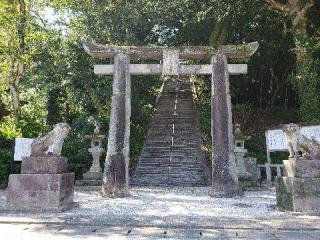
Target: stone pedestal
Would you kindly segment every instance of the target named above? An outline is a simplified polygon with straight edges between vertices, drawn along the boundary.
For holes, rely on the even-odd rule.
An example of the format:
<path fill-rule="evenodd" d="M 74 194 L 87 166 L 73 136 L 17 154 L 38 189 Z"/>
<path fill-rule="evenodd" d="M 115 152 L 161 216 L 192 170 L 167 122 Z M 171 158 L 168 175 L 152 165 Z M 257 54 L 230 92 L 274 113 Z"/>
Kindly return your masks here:
<path fill-rule="evenodd" d="M 256 164 L 257 159 L 256 158 L 248 157 L 246 158 L 244 158 L 244 164 L 246 172 L 249 178 L 250 179 L 254 181 L 256 181 L 258 180 L 257 167 L 257 162 Z"/>
<path fill-rule="evenodd" d="M 83 174 L 83 179 L 81 180 L 77 180 L 76 183 L 77 186 L 101 186 L 102 184 L 102 172 L 93 172 L 89 171 Z"/>
<path fill-rule="evenodd" d="M 245 173 L 242 175 L 239 174 L 239 181 L 242 188 L 245 189 L 252 187 L 258 187 L 258 178 L 257 169 L 256 158 L 243 158 L 243 161 Z"/>
<path fill-rule="evenodd" d="M 287 160 L 283 161 L 284 167 L 284 176 L 290 177 L 307 178 L 320 178 L 320 160 L 299 160 L 297 161 L 293 159 L 291 160 Z"/>
<path fill-rule="evenodd" d="M 234 150 L 236 162 L 238 173 L 239 180 L 243 179 L 247 179 L 249 177 L 246 170 L 245 165 L 245 161 L 244 156 L 247 151 L 247 150 L 243 148 L 235 147 L 235 150 Z"/>
<path fill-rule="evenodd" d="M 320 160 L 288 160 L 284 162 L 284 171 L 285 177 L 277 177 L 276 180 L 277 204 L 280 208 L 291 211 L 300 212 L 311 214 L 320 214 Z"/>
<path fill-rule="evenodd" d="M 73 201 L 74 191 L 74 180 L 75 178 L 74 173 L 66 173 L 67 165 L 67 159 L 55 155 L 28 157 L 23 159 L 21 174 L 11 174 L 9 177 L 9 181 L 7 195 L 7 206 L 9 210 L 22 211 L 63 211 L 71 208 L 76 205 Z"/>
<path fill-rule="evenodd" d="M 23 158 L 23 160 L 21 164 L 21 173 L 24 174 L 56 174 L 65 173 L 67 170 L 67 158 L 62 157 L 54 155 L 49 155 L 45 156 L 41 156 L 27 157 Z"/>
<path fill-rule="evenodd" d="M 18 210 L 54 210 L 61 211 L 72 208 L 74 204 L 73 202 L 74 188 L 74 173 L 65 173 L 61 174 L 14 174 L 10 175 L 7 196 L 7 206 L 11 209 Z"/>

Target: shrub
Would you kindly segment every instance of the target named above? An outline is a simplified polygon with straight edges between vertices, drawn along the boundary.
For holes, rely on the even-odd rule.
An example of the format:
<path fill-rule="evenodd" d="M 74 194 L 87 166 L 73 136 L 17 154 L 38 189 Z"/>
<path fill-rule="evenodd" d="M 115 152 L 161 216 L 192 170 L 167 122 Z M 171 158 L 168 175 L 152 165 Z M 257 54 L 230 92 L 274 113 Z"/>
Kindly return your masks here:
<path fill-rule="evenodd" d="M 84 172 L 88 171 L 91 164 L 92 158 L 88 150 L 90 146 L 90 142 L 85 136 L 93 133 L 93 126 L 89 124 L 89 123 L 85 117 L 80 117 L 73 120 L 71 124 L 71 130 L 63 146 L 62 155 L 68 158 L 68 170 L 75 173 L 77 179 L 81 179 Z"/>
<path fill-rule="evenodd" d="M 9 174 L 9 168 L 12 157 L 11 150 L 9 149 L 0 149 L 0 183 L 1 185 L 7 183 L 8 176 Z"/>

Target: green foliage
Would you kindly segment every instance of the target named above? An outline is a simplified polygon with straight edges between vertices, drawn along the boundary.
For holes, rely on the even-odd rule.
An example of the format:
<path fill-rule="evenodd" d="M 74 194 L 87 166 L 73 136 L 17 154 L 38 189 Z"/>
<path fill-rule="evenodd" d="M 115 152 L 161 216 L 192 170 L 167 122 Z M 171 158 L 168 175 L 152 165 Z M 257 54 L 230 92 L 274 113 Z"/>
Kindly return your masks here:
<path fill-rule="evenodd" d="M 243 126 L 247 124 L 248 120 L 252 117 L 253 111 L 253 105 L 250 103 L 244 103 L 240 104 L 236 104 L 233 108 L 233 122 L 236 123 L 240 124 L 240 126 Z"/>
<path fill-rule="evenodd" d="M 7 149 L 0 149 L 0 184 L 3 183 L 7 182 L 8 174 L 9 165 L 11 161 L 12 158 L 11 151 Z"/>
<path fill-rule="evenodd" d="M 92 158 L 88 150 L 90 146 L 90 140 L 86 139 L 86 136 L 92 134 L 93 130 L 93 126 L 87 120 L 86 116 L 82 116 L 74 120 L 71 124 L 71 130 L 66 140 L 62 150 L 62 155 L 68 158 L 68 170 L 76 173 L 76 179 L 82 178 L 82 174 L 87 171 L 88 171 L 91 165 Z"/>
<path fill-rule="evenodd" d="M 49 91 L 48 93 L 47 110 L 48 108 L 47 120 L 47 124 L 49 125 L 53 125 L 60 122 L 64 122 L 66 121 L 65 117 L 66 113 L 66 106 L 68 103 L 66 97 L 66 92 L 59 88 L 56 88 Z"/>
<path fill-rule="evenodd" d="M 320 82 L 320 60 L 313 60 L 309 62 L 303 61 L 299 61 L 297 64 L 297 73 L 292 79 L 294 83 L 297 88 L 297 91 L 299 95 L 300 104 L 300 108 L 299 115 L 301 120 L 305 122 L 311 122 L 315 123 L 320 122 Z"/>
<path fill-rule="evenodd" d="M 112 45 L 165 45 L 169 46 L 196 45 L 210 45 L 215 47 L 221 44 L 237 44 L 245 42 L 259 41 L 260 46 L 258 51 L 248 63 L 249 70 L 247 75 L 235 76 L 230 77 L 234 122 L 239 122 L 244 132 L 252 137 L 248 143 L 249 153 L 258 157 L 259 161 L 265 161 L 265 146 L 264 131 L 281 123 L 298 122 L 295 108 L 299 107 L 300 121 L 319 121 L 320 117 L 319 73 L 320 65 L 318 60 L 320 55 L 319 38 L 320 22 L 319 18 L 320 6 L 318 2 L 306 15 L 307 28 L 298 39 L 291 27 L 293 18 L 272 9 L 263 0 L 211 0 L 207 1 L 185 0 L 160 1 L 156 0 L 115 0 L 111 1 L 91 0 L 82 0 L 25 1 L 28 7 L 26 24 L 19 24 L 20 15 L 17 1 L 8 1 L 0 0 L 0 106 L 13 110 L 13 88 L 18 92 L 20 111 L 18 121 L 13 114 L 0 120 L 0 139 L 13 139 L 18 136 L 35 137 L 47 131 L 57 122 L 66 121 L 72 125 L 72 131 L 64 147 L 63 154 L 69 158 L 70 170 L 76 171 L 77 179 L 89 167 L 91 157 L 87 151 L 89 144 L 83 137 L 93 131 L 92 126 L 85 121 L 90 115 L 101 121 L 105 134 L 108 129 L 112 91 L 112 76 L 95 76 L 91 67 L 98 63 L 112 64 L 112 60 L 104 60 L 94 59 L 85 52 L 82 45 L 83 40 Z M 133 77 L 132 78 L 132 111 L 130 144 L 131 168 L 134 168 L 146 137 L 154 108 L 154 101 L 161 83 L 157 77 Z M 209 77 L 195 78 L 201 117 L 200 121 L 206 146 L 210 150 L 211 142 L 211 83 Z M 17 64 L 24 62 L 23 75 L 15 89 L 14 82 L 17 76 Z M 21 26 L 25 26 L 25 52 L 21 51 Z M 296 47 L 304 50 L 305 55 L 298 59 L 295 51 Z M 145 62 L 141 60 L 134 60 L 138 63 Z"/>
<path fill-rule="evenodd" d="M 252 157 L 257 159 L 257 164 L 263 164 L 267 162 L 267 157 L 266 152 L 264 152 L 257 150 L 250 150 L 246 153 L 245 157 Z"/>
<path fill-rule="evenodd" d="M 17 128 L 18 127 L 14 124 L 14 120 L 11 116 L 7 116 L 7 117 L 2 118 L 0 122 L 0 136 L 5 138 L 8 139 L 13 139 L 17 137 L 21 136 L 21 130 Z"/>
<path fill-rule="evenodd" d="M 217 22 L 211 34 L 210 35 L 209 42 L 210 46 L 217 47 L 224 44 L 226 41 L 227 36 L 228 32 L 228 28 L 230 27 L 230 23 L 228 18 L 225 18 L 218 22 Z"/>
<path fill-rule="evenodd" d="M 136 165 L 142 149 L 143 148 L 150 124 L 152 120 L 152 116 L 155 109 L 155 101 L 157 94 L 157 90 L 160 88 L 161 82 L 159 78 L 151 77 L 133 77 L 132 82 L 132 110 L 131 117 L 130 140 L 130 170 L 132 170 Z"/>

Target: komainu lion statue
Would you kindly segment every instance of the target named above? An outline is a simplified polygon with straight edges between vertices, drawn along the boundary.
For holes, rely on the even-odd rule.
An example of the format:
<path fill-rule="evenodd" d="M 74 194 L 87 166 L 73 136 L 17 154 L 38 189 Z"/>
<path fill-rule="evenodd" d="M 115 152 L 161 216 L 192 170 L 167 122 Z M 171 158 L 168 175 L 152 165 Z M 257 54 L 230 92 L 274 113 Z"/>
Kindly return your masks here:
<path fill-rule="evenodd" d="M 47 134 L 41 137 L 39 137 L 33 140 L 31 147 L 31 156 L 36 156 L 47 155 L 47 152 L 50 147 L 48 154 L 52 154 L 60 156 L 64 140 L 67 136 L 71 128 L 67 123 L 59 123 L 54 126 L 54 129 Z"/>
<path fill-rule="evenodd" d="M 305 160 L 307 159 L 312 160 L 320 160 L 320 143 L 315 139 L 314 138 L 310 139 L 301 134 L 299 125 L 291 123 L 292 124 L 287 124 L 283 126 L 283 130 L 285 134 L 288 145 L 289 155 L 290 153 L 289 158 L 293 158 L 298 159 L 300 158 Z M 299 152 L 299 150 L 302 154 L 301 158 Z"/>

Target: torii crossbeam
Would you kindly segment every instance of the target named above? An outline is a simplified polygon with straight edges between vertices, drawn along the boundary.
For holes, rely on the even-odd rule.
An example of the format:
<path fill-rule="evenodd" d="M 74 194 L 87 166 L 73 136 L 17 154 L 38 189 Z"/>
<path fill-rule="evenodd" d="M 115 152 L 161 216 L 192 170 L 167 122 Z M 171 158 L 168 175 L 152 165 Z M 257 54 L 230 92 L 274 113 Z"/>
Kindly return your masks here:
<path fill-rule="evenodd" d="M 113 89 L 111 115 L 110 119 L 108 145 L 103 181 L 102 191 L 104 195 L 115 197 L 124 195 L 128 192 L 129 186 L 129 175 L 128 171 L 129 161 L 129 142 L 130 130 L 131 98 L 130 75 L 159 75 L 176 77 L 190 75 L 212 75 L 212 135 L 213 149 L 212 184 L 213 188 L 211 194 L 215 196 L 230 196 L 239 192 L 238 179 L 234 160 L 231 103 L 229 91 L 229 75 L 247 74 L 247 64 L 228 64 L 226 59 L 249 59 L 256 51 L 259 45 L 256 41 L 248 44 L 224 46 L 217 48 L 204 46 L 194 47 L 146 47 L 124 46 L 112 46 L 89 43 L 84 43 L 84 50 L 93 57 L 103 59 L 114 58 L 114 65 L 95 65 L 94 70 L 95 74 L 104 75 L 113 75 Z M 140 60 L 138 59 L 162 60 L 162 64 L 130 64 L 130 59 Z M 211 60 L 211 64 L 193 65 L 182 64 L 180 60 Z"/>

